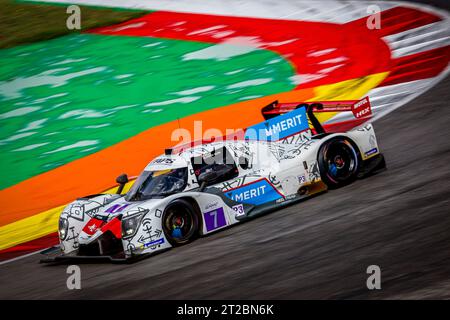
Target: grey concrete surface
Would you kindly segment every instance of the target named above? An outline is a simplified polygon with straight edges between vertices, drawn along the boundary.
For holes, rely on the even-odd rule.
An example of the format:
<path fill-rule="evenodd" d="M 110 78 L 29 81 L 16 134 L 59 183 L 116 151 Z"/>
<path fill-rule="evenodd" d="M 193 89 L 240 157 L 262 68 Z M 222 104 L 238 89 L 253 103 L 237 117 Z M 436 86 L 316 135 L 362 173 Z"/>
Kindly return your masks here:
<path fill-rule="evenodd" d="M 376 122 L 375 127 L 381 148 L 387 160 L 388 170 L 345 187 L 264 216 L 131 265 L 81 264 L 82 289 L 70 291 L 66 286 L 66 265 L 51 266 L 39 264 L 39 256 L 35 255 L 0 266 L 0 299 L 74 299 L 131 299 L 136 298 L 161 299 L 355 299 L 450 298 L 450 105 L 450 76 L 417 99 Z M 370 291 L 366 288 L 366 268 L 373 264 L 380 266 L 382 290 Z"/>

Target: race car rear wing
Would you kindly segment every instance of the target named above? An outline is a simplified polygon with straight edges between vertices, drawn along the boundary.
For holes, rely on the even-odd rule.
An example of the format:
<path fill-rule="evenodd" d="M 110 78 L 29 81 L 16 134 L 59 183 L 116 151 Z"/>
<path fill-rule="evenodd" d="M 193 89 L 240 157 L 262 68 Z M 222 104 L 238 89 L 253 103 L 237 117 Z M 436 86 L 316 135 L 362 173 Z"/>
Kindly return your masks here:
<path fill-rule="evenodd" d="M 262 114 L 265 121 L 220 137 L 213 137 L 206 139 L 194 140 L 179 144 L 165 150 L 166 155 L 175 154 L 192 147 L 217 141 L 244 140 L 277 141 L 300 133 L 304 131 L 310 130 L 308 119 L 311 124 L 316 134 L 347 131 L 356 126 L 368 120 L 372 114 L 369 98 L 366 97 L 360 100 L 336 101 L 303 102 L 289 103 L 279 103 L 277 100 L 262 108 Z M 352 112 L 354 117 L 353 121 L 348 121 L 322 125 L 315 115 L 315 113 L 326 112 L 349 112 Z"/>
<path fill-rule="evenodd" d="M 326 112 L 352 112 L 354 118 L 359 120 L 358 123 L 362 123 L 372 117 L 372 112 L 369 97 L 365 97 L 360 100 L 332 101 L 302 102 L 292 103 L 281 103 L 277 100 L 262 108 L 262 114 L 265 120 L 268 120 L 300 108 L 305 107 L 309 120 L 317 134 L 325 133 L 326 131 L 318 119 L 316 118 L 315 113 Z"/>

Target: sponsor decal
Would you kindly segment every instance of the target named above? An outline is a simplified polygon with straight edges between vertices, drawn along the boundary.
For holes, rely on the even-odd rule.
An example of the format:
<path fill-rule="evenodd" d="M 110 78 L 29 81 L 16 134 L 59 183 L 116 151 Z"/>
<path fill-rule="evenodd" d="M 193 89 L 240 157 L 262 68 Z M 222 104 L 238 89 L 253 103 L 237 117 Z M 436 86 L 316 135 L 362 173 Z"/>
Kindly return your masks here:
<path fill-rule="evenodd" d="M 84 232 L 90 236 L 92 236 L 99 228 L 103 226 L 104 222 L 104 221 L 93 218 L 84 226 L 83 231 Z"/>
<path fill-rule="evenodd" d="M 117 213 L 123 211 L 127 206 L 128 208 L 129 204 L 116 204 L 108 208 L 105 212 L 110 213 Z"/>
<path fill-rule="evenodd" d="M 265 179 L 263 179 L 226 192 L 225 195 L 233 200 L 237 202 L 246 203 L 250 204 L 257 205 L 263 204 L 272 201 L 274 201 L 282 197 L 270 183 Z"/>
<path fill-rule="evenodd" d="M 236 212 L 236 216 L 240 216 L 245 215 L 245 213 L 244 206 L 241 204 L 237 205 L 236 205 L 231 208 Z"/>
<path fill-rule="evenodd" d="M 303 166 L 305 170 L 308 170 L 308 166 L 306 161 L 303 161 Z"/>
<path fill-rule="evenodd" d="M 302 184 L 306 183 L 306 176 L 307 175 L 303 174 L 299 176 L 298 175 L 298 180 L 300 184 Z"/>
<path fill-rule="evenodd" d="M 374 148 L 370 150 L 366 152 L 365 151 L 365 156 L 369 156 L 374 154 L 378 152 L 378 149 L 376 148 Z"/>
<path fill-rule="evenodd" d="M 268 141 L 276 141 L 293 135 L 296 133 L 309 129 L 309 126 L 305 108 L 300 108 L 284 114 L 247 128 L 245 135 L 245 139 Z"/>
<path fill-rule="evenodd" d="M 356 119 L 357 117 L 358 119 L 364 117 L 371 115 L 371 108 L 370 104 L 369 99 L 370 98 L 366 97 L 365 98 L 355 103 L 352 107 L 352 112 Z"/>
<path fill-rule="evenodd" d="M 219 203 L 217 202 L 213 202 L 215 203 L 210 203 L 205 206 L 205 210 L 211 209 L 217 207 Z"/>
<path fill-rule="evenodd" d="M 154 160 L 150 163 L 153 164 L 165 164 L 169 165 L 173 163 L 176 160 L 169 158 L 158 158 Z"/>
<path fill-rule="evenodd" d="M 341 112 L 350 111 L 352 107 L 347 104 L 339 105 L 340 104 L 332 105 L 328 105 L 324 104 L 321 110 L 318 110 L 314 109 L 314 112 Z M 333 103 L 331 102 L 326 102 L 329 103 Z"/>
<path fill-rule="evenodd" d="M 222 227 L 227 225 L 226 221 L 224 211 L 222 207 L 217 209 L 207 212 L 204 213 L 204 217 L 206 229 L 208 232 Z"/>
<path fill-rule="evenodd" d="M 156 245 L 160 245 L 164 243 L 164 238 L 159 238 L 161 239 L 154 240 L 144 244 L 145 247 L 156 246 Z"/>
<path fill-rule="evenodd" d="M 291 194 L 293 195 L 288 195 L 285 197 L 287 201 L 288 200 L 292 200 L 298 197 L 297 194 Z"/>

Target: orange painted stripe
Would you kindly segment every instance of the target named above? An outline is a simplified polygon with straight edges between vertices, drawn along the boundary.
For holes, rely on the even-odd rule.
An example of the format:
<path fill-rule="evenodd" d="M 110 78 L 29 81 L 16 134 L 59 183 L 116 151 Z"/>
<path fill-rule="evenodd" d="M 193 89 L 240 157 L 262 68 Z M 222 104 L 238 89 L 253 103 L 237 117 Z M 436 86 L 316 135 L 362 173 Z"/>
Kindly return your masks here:
<path fill-rule="evenodd" d="M 116 176 L 124 172 L 130 175 L 136 175 L 156 156 L 162 153 L 164 149 L 175 144 L 171 139 L 172 132 L 180 126 L 189 130 L 193 135 L 193 127 L 194 121 L 202 120 L 203 130 L 210 128 L 216 128 L 224 132 L 228 128 L 234 129 L 247 127 L 263 120 L 260 108 L 276 99 L 283 101 L 299 101 L 313 98 L 314 94 L 313 89 L 302 89 L 269 96 L 249 101 L 242 102 L 196 114 L 177 121 L 170 122 L 147 130 L 131 138 L 93 154 L 31 178 L 20 183 L 0 191 L 0 207 L 2 211 L 0 218 L 0 226 L 5 225 L 72 201 L 78 197 L 95 193 L 106 188 L 112 184 Z"/>

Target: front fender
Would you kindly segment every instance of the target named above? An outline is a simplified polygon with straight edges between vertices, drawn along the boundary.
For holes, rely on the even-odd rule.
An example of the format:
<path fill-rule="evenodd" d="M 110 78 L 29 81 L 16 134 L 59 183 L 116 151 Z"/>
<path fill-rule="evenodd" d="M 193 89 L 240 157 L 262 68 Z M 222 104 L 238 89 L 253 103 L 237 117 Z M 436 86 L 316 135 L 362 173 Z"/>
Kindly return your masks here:
<path fill-rule="evenodd" d="M 79 247 L 78 237 L 83 227 L 100 209 L 102 207 L 120 197 L 120 195 L 114 194 L 100 194 L 93 197 L 80 198 L 66 206 L 60 216 L 60 219 L 67 219 L 68 226 L 65 238 L 60 240 L 61 251 L 66 254 L 76 251 Z"/>
<path fill-rule="evenodd" d="M 162 215 L 170 197 L 155 202 L 153 201 L 145 202 L 139 205 L 139 206 L 128 211 L 123 215 L 122 220 L 138 215 L 141 215 L 136 233 L 129 237 L 123 237 L 122 242 L 125 255 L 128 257 L 141 254 L 151 253 L 172 247 L 166 239 L 162 227 Z"/>
<path fill-rule="evenodd" d="M 125 254 L 128 257 L 141 254 L 152 253 L 172 247 L 164 235 L 162 224 L 163 213 L 168 204 L 177 199 L 183 198 L 184 199 L 188 198 L 196 202 L 199 211 L 200 227 L 199 231 L 202 235 L 213 232 L 239 222 L 235 217 L 236 213 L 229 207 L 224 202 L 220 196 L 202 192 L 184 192 L 156 201 L 145 202 L 123 214 L 122 220 L 135 215 L 141 215 L 139 226 L 135 234 L 129 237 L 122 238 L 122 242 Z M 222 220 L 219 219 L 219 223 L 212 225 L 209 223 L 210 215 L 214 210 L 218 210 Z"/>

